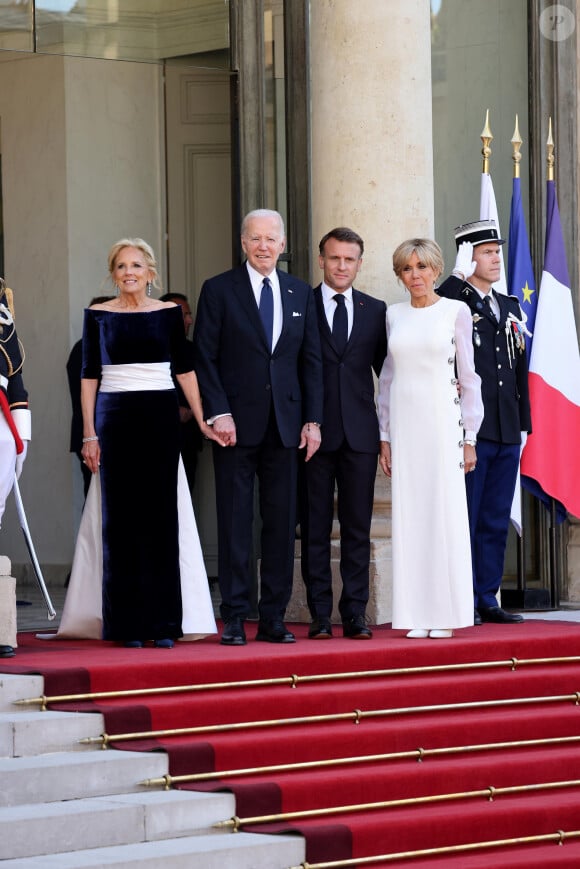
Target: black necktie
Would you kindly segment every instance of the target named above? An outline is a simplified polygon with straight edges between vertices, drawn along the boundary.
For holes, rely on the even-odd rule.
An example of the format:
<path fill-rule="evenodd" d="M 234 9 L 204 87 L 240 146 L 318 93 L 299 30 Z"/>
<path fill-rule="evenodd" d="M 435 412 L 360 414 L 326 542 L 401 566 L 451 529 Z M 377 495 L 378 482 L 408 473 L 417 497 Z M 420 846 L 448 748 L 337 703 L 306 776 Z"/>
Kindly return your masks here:
<path fill-rule="evenodd" d="M 345 300 L 342 294 L 335 294 L 333 298 L 337 306 L 333 317 L 332 332 L 334 341 L 339 355 L 343 355 L 348 339 L 348 321 Z"/>
<path fill-rule="evenodd" d="M 265 277 L 263 281 L 260 298 L 259 307 L 259 312 L 267 339 L 268 347 L 272 350 L 273 326 L 273 296 L 271 284 L 269 278 Z"/>
<path fill-rule="evenodd" d="M 497 322 L 497 318 L 495 313 L 492 307 L 491 300 L 491 296 L 489 292 L 487 295 L 485 295 L 483 300 L 490 313 Z"/>

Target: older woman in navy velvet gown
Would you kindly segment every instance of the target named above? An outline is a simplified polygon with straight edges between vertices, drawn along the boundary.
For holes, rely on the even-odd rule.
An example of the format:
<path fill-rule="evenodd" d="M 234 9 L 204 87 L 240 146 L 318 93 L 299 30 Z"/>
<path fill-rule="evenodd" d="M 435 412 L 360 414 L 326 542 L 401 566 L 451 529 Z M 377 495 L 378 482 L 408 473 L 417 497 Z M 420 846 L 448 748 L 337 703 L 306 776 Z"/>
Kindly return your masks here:
<path fill-rule="evenodd" d="M 197 381 L 187 350 L 180 306 L 151 298 L 151 288 L 158 283 L 154 253 L 142 239 L 124 239 L 113 245 L 109 254 L 109 274 L 119 294 L 111 300 L 85 310 L 81 391 L 83 418 L 83 458 L 91 472 L 99 477 L 101 492 L 102 547 L 102 638 L 123 641 L 126 646 L 139 647 L 151 639 L 157 647 L 170 648 L 184 634 L 213 633 L 216 628 L 199 544 L 193 572 L 184 578 L 181 548 L 189 542 L 179 538 L 183 519 L 178 514 L 178 479 L 183 472 L 179 452 L 180 436 L 178 403 L 172 377 L 173 371 L 206 438 L 218 439 L 204 422 Z M 185 600 L 193 591 L 197 599 L 187 607 L 192 623 L 185 626 Z"/>

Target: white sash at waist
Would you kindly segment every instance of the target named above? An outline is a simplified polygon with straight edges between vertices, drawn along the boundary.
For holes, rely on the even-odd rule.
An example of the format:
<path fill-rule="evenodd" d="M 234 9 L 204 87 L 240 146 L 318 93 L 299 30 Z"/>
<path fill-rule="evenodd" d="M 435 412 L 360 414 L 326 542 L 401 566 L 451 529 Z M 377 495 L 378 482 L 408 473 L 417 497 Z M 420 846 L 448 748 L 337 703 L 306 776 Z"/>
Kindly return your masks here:
<path fill-rule="evenodd" d="M 146 391 L 152 390 L 157 391 L 174 389 L 169 362 L 160 362 L 158 363 L 140 363 L 109 365 L 103 365 L 99 392 Z"/>

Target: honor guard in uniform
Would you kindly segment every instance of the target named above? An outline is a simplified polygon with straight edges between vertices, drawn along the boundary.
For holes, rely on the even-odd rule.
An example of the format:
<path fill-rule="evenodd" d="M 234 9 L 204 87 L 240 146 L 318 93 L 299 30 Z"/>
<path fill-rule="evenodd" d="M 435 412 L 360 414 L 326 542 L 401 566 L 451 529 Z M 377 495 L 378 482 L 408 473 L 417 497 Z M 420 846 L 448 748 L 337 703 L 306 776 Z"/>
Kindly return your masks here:
<path fill-rule="evenodd" d="M 517 297 L 495 292 L 492 285 L 499 280 L 501 266 L 500 247 L 505 241 L 499 237 L 494 220 L 482 220 L 458 226 L 454 232 L 458 252 L 454 270 L 437 291 L 441 296 L 460 300 L 467 304 L 472 314 L 475 367 L 481 381 L 484 416 L 477 438 L 477 463 L 472 472 L 466 475 L 466 484 L 473 564 L 475 624 L 483 622 L 512 623 L 522 621 L 522 615 L 510 614 L 498 606 L 496 596 L 501 583 L 510 517 L 519 464 L 522 432 L 531 432 L 527 361 L 525 349 L 525 321 Z"/>
<path fill-rule="evenodd" d="M 19 478 L 26 455 L 27 444 L 31 436 L 31 421 L 27 393 L 24 388 L 21 371 L 24 358 L 24 353 L 15 329 L 12 292 L 0 278 L 0 524 L 3 517 L 6 501 L 14 482 L 14 478 Z M 7 638 L 0 633 L 0 657 L 10 657 L 14 655 L 13 646 L 4 643 Z M 0 590 L 0 629 L 4 626 L 3 610 L 6 602 Z"/>

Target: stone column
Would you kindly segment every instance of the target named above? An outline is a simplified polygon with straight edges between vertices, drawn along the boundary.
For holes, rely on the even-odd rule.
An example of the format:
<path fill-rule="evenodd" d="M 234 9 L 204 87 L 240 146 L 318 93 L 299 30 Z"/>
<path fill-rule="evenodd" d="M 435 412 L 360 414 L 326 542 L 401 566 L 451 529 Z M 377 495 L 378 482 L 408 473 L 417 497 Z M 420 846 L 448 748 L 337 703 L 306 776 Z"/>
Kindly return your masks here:
<path fill-rule="evenodd" d="M 11 576 L 11 563 L 8 557 L 0 555 L 0 645 L 9 645 L 16 649 L 17 643 L 16 588 L 16 582 L 15 578 Z"/>
<path fill-rule="evenodd" d="M 353 5 L 352 0 L 315 0 L 310 4 L 312 245 L 315 252 L 322 235 L 334 226 L 348 225 L 360 234 L 365 242 L 364 264 L 357 280 L 357 288 L 390 302 L 404 298 L 392 272 L 391 255 L 397 244 L 405 238 L 433 234 L 433 182 L 431 94 L 430 6 L 427 0 L 409 0 L 405 3 L 366 0 Z M 391 620 L 390 487 L 381 472 L 377 479 L 371 553 L 371 598 L 367 615 L 374 624 Z M 293 600 L 287 612 L 288 619 L 309 620 L 297 559 Z M 340 584 L 338 569 L 339 540 L 333 540 L 333 570 L 338 600 Z M 314 257 L 313 285 L 321 279 Z"/>

